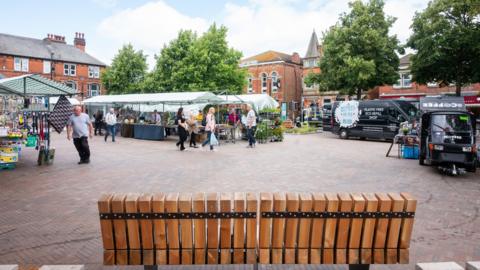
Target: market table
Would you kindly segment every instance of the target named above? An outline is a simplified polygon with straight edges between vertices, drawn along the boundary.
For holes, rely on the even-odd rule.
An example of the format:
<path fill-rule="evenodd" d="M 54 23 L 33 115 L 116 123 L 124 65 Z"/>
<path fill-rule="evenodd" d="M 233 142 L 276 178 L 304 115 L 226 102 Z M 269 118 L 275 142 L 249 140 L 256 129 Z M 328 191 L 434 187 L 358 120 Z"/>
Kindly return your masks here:
<path fill-rule="evenodd" d="M 392 142 L 386 154 L 386 157 L 389 157 L 390 155 L 391 150 L 396 143 L 397 147 L 397 156 L 398 158 L 402 158 L 403 154 L 403 148 L 407 148 L 408 147 L 412 149 L 413 152 L 416 147 L 418 150 L 419 144 L 419 139 L 417 135 L 409 135 L 397 134 L 392 141 Z"/>
<path fill-rule="evenodd" d="M 157 125 L 139 124 L 134 124 L 134 130 L 133 134 L 135 139 L 154 140 L 163 140 L 165 137 L 165 128 L 162 126 Z"/>
<path fill-rule="evenodd" d="M 127 124 L 123 123 L 122 125 L 121 123 L 120 133 L 122 137 L 133 138 L 134 136 L 134 125 L 132 124 Z"/>

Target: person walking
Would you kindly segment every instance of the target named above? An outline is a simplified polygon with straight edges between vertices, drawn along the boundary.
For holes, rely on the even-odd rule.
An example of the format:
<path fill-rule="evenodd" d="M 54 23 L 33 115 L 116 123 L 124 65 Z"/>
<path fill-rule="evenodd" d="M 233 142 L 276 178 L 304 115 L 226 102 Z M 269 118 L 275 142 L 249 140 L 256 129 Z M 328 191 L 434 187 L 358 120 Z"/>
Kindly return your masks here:
<path fill-rule="evenodd" d="M 90 161 L 90 151 L 88 143 L 88 138 L 93 138 L 93 126 L 88 115 L 82 112 L 82 108 L 79 106 L 75 106 L 72 114 L 69 119 L 67 123 L 67 139 L 70 140 L 73 136 L 73 142 L 77 150 L 80 157 L 78 164 L 88 164 Z"/>
<path fill-rule="evenodd" d="M 186 121 L 183 114 L 183 108 L 181 107 L 177 110 L 176 121 L 178 126 L 178 130 L 179 140 L 176 144 L 177 148 L 178 147 L 180 146 L 180 150 L 182 151 L 185 150 L 184 143 L 187 139 L 188 136 L 187 127 Z"/>
<path fill-rule="evenodd" d="M 100 136 L 102 136 L 103 117 L 103 111 L 98 109 L 94 116 L 95 122 L 95 128 L 94 133 L 96 137 L 97 134 L 97 130 Z"/>
<path fill-rule="evenodd" d="M 187 120 L 188 130 L 190 133 L 190 141 L 189 146 L 194 148 L 198 148 L 196 145 L 196 135 L 198 132 L 198 127 L 196 118 L 194 114 L 192 112 L 190 115 L 190 118 Z"/>
<path fill-rule="evenodd" d="M 251 148 L 255 147 L 256 142 L 255 138 L 256 120 L 256 116 L 255 112 L 250 104 L 248 104 L 247 107 L 247 112 L 248 110 L 247 117 L 247 136 L 249 144 L 247 147 L 247 148 Z"/>
<path fill-rule="evenodd" d="M 215 109 L 214 107 L 210 107 L 206 116 L 206 120 L 205 131 L 207 132 L 207 136 L 206 140 L 202 143 L 202 147 L 204 147 L 208 144 L 210 144 L 210 150 L 213 151 L 214 149 L 212 144 L 211 143 L 211 138 L 212 134 L 214 135 L 215 128 L 216 124 L 215 122 L 215 118 L 214 113 L 215 115 Z"/>
<path fill-rule="evenodd" d="M 231 111 L 229 115 L 228 116 L 228 124 L 231 126 L 230 131 L 231 140 L 234 142 L 235 142 L 236 136 L 236 131 L 238 126 L 241 122 L 239 121 L 241 120 L 239 116 L 239 115 L 236 114 L 236 110 L 235 109 L 231 109 Z"/>
<path fill-rule="evenodd" d="M 111 134 L 112 138 L 112 142 L 115 142 L 115 138 L 116 128 L 117 118 L 115 112 L 113 108 L 110 108 L 110 109 L 106 116 L 105 117 L 106 127 L 106 131 L 104 139 L 105 141 L 106 142 L 109 135 Z"/>

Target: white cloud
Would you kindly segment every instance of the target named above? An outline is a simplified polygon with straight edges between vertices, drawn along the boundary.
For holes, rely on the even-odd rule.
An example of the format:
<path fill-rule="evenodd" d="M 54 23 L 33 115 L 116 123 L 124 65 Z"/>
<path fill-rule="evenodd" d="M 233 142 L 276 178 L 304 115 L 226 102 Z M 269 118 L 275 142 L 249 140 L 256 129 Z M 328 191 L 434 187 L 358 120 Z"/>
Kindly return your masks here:
<path fill-rule="evenodd" d="M 190 29 L 201 33 L 207 29 L 209 24 L 206 19 L 195 17 L 190 17 L 180 13 L 172 7 L 161 1 L 148 3 L 136 8 L 123 10 L 103 20 L 98 27 L 98 33 L 103 36 L 110 39 L 111 44 L 110 48 L 116 48 L 114 52 L 111 52 L 111 57 L 115 53 L 122 44 L 131 43 L 137 49 L 143 49 L 149 56 L 149 65 L 153 68 L 153 55 L 159 52 L 163 45 L 176 37 L 180 29 Z"/>
<path fill-rule="evenodd" d="M 321 33 L 337 22 L 339 14 L 348 11 L 348 0 L 312 0 L 308 1 L 294 0 L 251 0 L 244 4 L 237 4 L 229 1 L 225 4 L 217 22 L 228 27 L 228 40 L 231 46 L 243 52 L 246 57 L 268 50 L 275 50 L 287 53 L 298 52 L 302 57 L 305 53 L 311 33 L 314 28 L 321 39 Z M 98 26 L 97 33 L 107 44 L 102 48 L 95 48 L 96 52 L 102 52 L 102 59 L 111 59 L 121 45 L 130 42 L 138 49 L 143 49 L 149 56 L 149 64 L 152 68 L 154 62 L 153 55 L 159 52 L 163 45 L 176 37 L 179 29 L 191 29 L 201 34 L 213 22 L 212 18 L 195 17 L 180 13 L 173 7 L 161 1 L 147 3 L 139 7 L 122 10 L 103 20 Z M 397 35 L 401 42 L 405 42 L 410 34 L 410 24 L 415 11 L 425 8 L 427 4 L 425 0 L 386 0 L 385 13 L 398 18 L 390 32 Z M 116 0 L 102 0 L 107 2 Z"/>

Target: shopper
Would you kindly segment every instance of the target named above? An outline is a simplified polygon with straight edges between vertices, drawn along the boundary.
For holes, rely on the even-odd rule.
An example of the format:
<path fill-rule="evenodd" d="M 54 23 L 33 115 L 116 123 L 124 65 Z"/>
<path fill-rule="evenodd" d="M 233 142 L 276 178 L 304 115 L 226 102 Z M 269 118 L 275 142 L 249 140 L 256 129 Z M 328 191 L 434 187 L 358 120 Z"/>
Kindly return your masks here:
<path fill-rule="evenodd" d="M 230 128 L 230 135 L 232 140 L 235 140 L 236 136 L 236 131 L 238 126 L 241 122 L 240 116 L 237 114 L 235 109 L 231 109 L 230 113 L 228 116 L 228 124 L 233 127 Z"/>
<path fill-rule="evenodd" d="M 213 151 L 214 149 L 212 144 L 211 143 L 211 139 L 212 133 L 214 136 L 215 126 L 216 126 L 215 122 L 215 118 L 214 113 L 215 115 L 215 109 L 214 107 L 210 107 L 206 116 L 205 132 L 206 131 L 207 132 L 207 136 L 206 140 L 202 143 L 202 147 L 207 146 L 205 145 L 210 144 L 210 150 Z"/>
<path fill-rule="evenodd" d="M 116 128 L 117 118 L 115 112 L 113 108 L 110 108 L 110 109 L 106 116 L 105 115 L 106 128 L 105 139 L 104 137 L 105 142 L 106 142 L 109 135 L 111 134 L 112 138 L 112 142 L 115 142 L 115 138 Z"/>
<path fill-rule="evenodd" d="M 196 118 L 194 114 L 192 112 L 190 115 L 190 118 L 187 120 L 188 130 L 190 134 L 190 141 L 189 146 L 194 148 L 198 148 L 196 145 L 196 134 L 198 134 L 198 126 Z"/>
<path fill-rule="evenodd" d="M 88 137 L 92 138 L 93 128 L 92 124 L 88 115 L 82 112 L 82 108 L 79 106 L 75 106 L 73 111 L 74 113 L 70 117 L 67 124 L 67 139 L 70 140 L 73 136 L 73 141 L 76 148 L 79 154 L 80 158 L 79 164 L 86 164 L 90 162 L 90 152 L 88 142 Z"/>
<path fill-rule="evenodd" d="M 182 151 L 185 150 L 184 143 L 187 139 L 188 135 L 187 130 L 187 126 L 186 121 L 183 114 L 183 109 L 184 108 L 180 107 L 177 112 L 176 119 L 177 120 L 175 120 L 178 126 L 178 130 L 179 140 L 176 144 L 177 148 L 178 147 L 180 146 L 180 150 Z"/>
<path fill-rule="evenodd" d="M 253 110 L 251 105 L 249 103 L 247 106 L 247 112 L 248 110 L 247 117 L 247 136 L 249 144 L 247 147 L 247 148 L 251 148 L 255 147 L 256 142 L 255 139 L 256 119 L 255 111 Z"/>
<path fill-rule="evenodd" d="M 94 116 L 95 122 L 95 128 L 94 133 L 96 137 L 97 134 L 97 130 L 100 136 L 102 136 L 103 118 L 103 112 L 102 110 L 98 110 L 95 114 Z"/>

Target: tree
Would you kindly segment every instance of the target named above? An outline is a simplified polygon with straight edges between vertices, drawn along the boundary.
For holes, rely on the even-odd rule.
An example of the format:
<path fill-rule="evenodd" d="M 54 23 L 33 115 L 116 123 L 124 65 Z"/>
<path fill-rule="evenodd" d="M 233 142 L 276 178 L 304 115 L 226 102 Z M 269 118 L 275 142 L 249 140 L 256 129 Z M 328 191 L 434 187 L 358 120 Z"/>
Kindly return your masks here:
<path fill-rule="evenodd" d="M 147 77 L 144 87 L 145 91 L 153 92 L 158 91 L 198 91 L 227 90 L 231 93 L 240 93 L 246 82 L 246 72 L 237 66 L 242 56 L 241 52 L 229 47 L 226 40 L 227 28 L 223 26 L 218 27 L 214 24 L 200 37 L 190 31 L 180 31 L 177 38 L 164 47 L 156 58 L 156 66 L 152 73 Z"/>
<path fill-rule="evenodd" d="M 107 94 L 115 94 L 136 93 L 141 92 L 141 88 L 148 68 L 146 61 L 146 57 L 141 50 L 135 51 L 132 45 L 128 44 L 123 46 L 115 56 L 112 62 L 112 65 L 105 70 L 101 77 L 102 83 L 107 90 Z"/>
<path fill-rule="evenodd" d="M 323 46 L 324 54 L 319 64 L 321 70 L 319 74 L 309 74 L 304 82 L 308 84 L 318 83 L 321 91 L 339 90 L 343 93 L 350 95 L 357 94 L 357 99 L 361 99 L 361 93 L 376 86 L 395 83 L 398 78 L 397 72 L 399 64 L 399 59 L 395 51 L 400 49 L 397 36 L 388 34 L 390 28 L 395 21 L 394 17 L 386 16 L 383 10 L 385 3 L 381 0 L 371 0 L 367 3 L 357 0 L 349 3 L 350 13 L 340 15 L 339 21 L 326 32 L 323 37 Z"/>
<path fill-rule="evenodd" d="M 437 82 L 455 83 L 457 96 L 461 96 L 461 89 L 465 84 L 478 82 L 480 78 L 480 0 L 435 0 L 430 2 L 428 6 L 423 12 L 417 13 L 414 18 L 412 26 L 413 33 L 406 44 L 418 52 L 410 58 L 412 62 L 411 69 L 413 80 L 420 83 Z"/>

